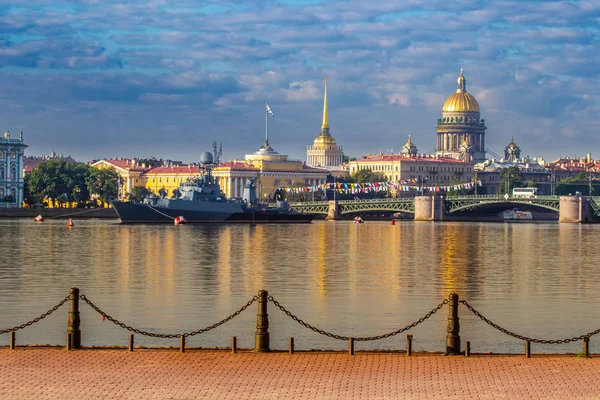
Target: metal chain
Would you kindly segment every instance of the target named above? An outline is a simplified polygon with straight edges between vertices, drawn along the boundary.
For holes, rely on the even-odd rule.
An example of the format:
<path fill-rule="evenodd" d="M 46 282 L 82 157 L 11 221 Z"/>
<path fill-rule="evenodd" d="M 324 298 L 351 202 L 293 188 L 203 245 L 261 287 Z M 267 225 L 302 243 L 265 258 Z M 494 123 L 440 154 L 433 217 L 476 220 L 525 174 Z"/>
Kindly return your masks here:
<path fill-rule="evenodd" d="M 540 339 L 532 338 L 520 335 L 501 327 L 490 320 L 484 316 L 472 307 L 467 301 L 463 300 L 458 301 L 463 304 L 472 312 L 482 320 L 491 326 L 504 333 L 508 335 L 521 340 L 528 341 L 535 343 L 548 344 L 561 344 L 573 342 L 577 341 L 582 340 L 586 337 L 592 336 L 600 333 L 600 329 L 575 337 L 565 339 L 553 340 Z"/>
<path fill-rule="evenodd" d="M 0 335 L 5 333 L 14 332 L 34 324 L 45 318 L 51 314 L 63 305 L 69 300 L 70 296 L 67 296 L 66 298 L 45 313 L 34 319 L 28 322 L 18 326 L 13 327 L 8 329 L 0 330 Z"/>
<path fill-rule="evenodd" d="M 94 304 L 84 295 L 80 295 L 80 298 L 84 301 L 97 312 L 110 321 L 119 326 L 132 332 L 146 336 L 160 338 L 177 338 L 193 336 L 207 332 L 222 325 L 235 317 L 245 310 L 256 301 L 259 299 L 255 296 L 238 310 L 226 318 L 208 327 L 194 331 L 185 333 L 171 334 L 162 334 L 150 332 L 134 328 L 114 318 L 107 314 Z"/>
<path fill-rule="evenodd" d="M 421 323 L 430 317 L 442 308 L 442 307 L 450 301 L 446 299 L 420 319 L 405 327 L 389 333 L 377 336 L 361 337 L 352 338 L 356 341 L 373 341 L 391 337 L 398 334 L 413 328 Z M 297 322 L 307 328 L 315 332 L 337 340 L 347 340 L 352 337 L 339 335 L 324 331 L 309 324 L 294 315 L 271 296 L 266 299 L 272 302 L 283 312 Z"/>

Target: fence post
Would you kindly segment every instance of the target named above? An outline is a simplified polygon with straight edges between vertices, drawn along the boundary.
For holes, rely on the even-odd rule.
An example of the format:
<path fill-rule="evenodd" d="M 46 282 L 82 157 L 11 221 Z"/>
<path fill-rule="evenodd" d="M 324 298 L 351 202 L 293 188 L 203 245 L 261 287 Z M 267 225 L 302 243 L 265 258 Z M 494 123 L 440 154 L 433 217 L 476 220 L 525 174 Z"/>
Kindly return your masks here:
<path fill-rule="evenodd" d="M 9 337 L 9 347 L 12 351 L 13 350 L 16 348 L 16 336 L 15 331 L 11 331 Z"/>
<path fill-rule="evenodd" d="M 236 336 L 233 336 L 232 339 L 232 354 L 236 354 L 237 352 L 237 340 Z"/>
<path fill-rule="evenodd" d="M 528 339 L 525 343 L 526 346 L 525 350 L 525 354 L 526 358 L 530 358 L 531 356 L 531 345 L 529 340 Z"/>
<path fill-rule="evenodd" d="M 589 357 L 590 356 L 589 347 L 589 342 L 590 338 L 589 336 L 585 336 L 583 339 L 583 352 L 585 357 Z"/>
<path fill-rule="evenodd" d="M 290 337 L 289 342 L 289 355 L 294 354 L 294 338 L 292 337 Z"/>
<path fill-rule="evenodd" d="M 79 288 L 71 288 L 70 291 L 69 301 L 70 307 L 68 315 L 68 323 L 67 338 L 71 341 L 70 346 L 73 349 L 81 349 L 81 335 L 80 324 L 79 301 Z"/>
<path fill-rule="evenodd" d="M 406 351 L 406 355 L 409 356 L 413 355 L 412 354 L 412 344 L 413 336 L 412 334 L 408 334 L 407 337 L 407 341 L 406 345 L 407 345 Z"/>
<path fill-rule="evenodd" d="M 459 335 L 460 329 L 458 313 L 459 297 L 457 293 L 453 293 L 449 295 L 449 311 L 447 332 L 446 343 L 446 350 L 445 355 L 457 355 L 461 354 L 460 347 L 460 337 Z"/>
<path fill-rule="evenodd" d="M 134 350 L 134 334 L 130 334 L 129 338 L 128 349 L 129 352 L 133 352 Z"/>
<path fill-rule="evenodd" d="M 355 352 L 354 349 L 354 338 L 349 338 L 348 342 L 349 350 L 349 355 L 353 356 Z"/>
<path fill-rule="evenodd" d="M 267 309 L 268 297 L 268 292 L 264 290 L 260 290 L 258 294 L 258 307 L 255 340 L 255 350 L 258 352 L 270 352 L 269 343 L 269 334 L 268 329 L 269 325 Z"/>

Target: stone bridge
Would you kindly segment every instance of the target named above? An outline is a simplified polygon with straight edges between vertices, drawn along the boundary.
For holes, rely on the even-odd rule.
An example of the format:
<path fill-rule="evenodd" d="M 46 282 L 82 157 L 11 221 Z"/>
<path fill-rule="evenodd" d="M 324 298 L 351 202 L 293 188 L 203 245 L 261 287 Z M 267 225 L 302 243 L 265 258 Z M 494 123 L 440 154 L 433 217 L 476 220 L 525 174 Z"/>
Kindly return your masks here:
<path fill-rule="evenodd" d="M 531 198 L 491 195 L 474 195 L 470 196 L 451 197 L 445 198 L 441 196 L 420 196 L 412 198 L 352 200 L 305 202 L 290 203 L 290 207 L 298 212 L 327 215 L 327 219 L 337 219 L 345 215 L 358 215 L 375 212 L 401 212 L 414 214 L 415 220 L 436 221 L 444 220 L 446 216 L 459 213 L 464 215 L 477 210 L 488 209 L 498 212 L 509 209 L 526 206 L 530 208 L 548 210 L 559 213 L 559 222 L 566 223 L 586 223 L 600 217 L 600 197 L 556 196 L 539 196 Z"/>

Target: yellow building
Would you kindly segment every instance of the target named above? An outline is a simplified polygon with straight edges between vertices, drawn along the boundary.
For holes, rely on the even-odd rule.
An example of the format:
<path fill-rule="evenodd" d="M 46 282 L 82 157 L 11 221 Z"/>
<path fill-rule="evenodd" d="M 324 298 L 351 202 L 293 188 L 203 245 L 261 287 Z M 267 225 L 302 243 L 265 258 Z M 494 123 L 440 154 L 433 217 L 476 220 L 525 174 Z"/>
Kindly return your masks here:
<path fill-rule="evenodd" d="M 131 191 L 132 188 L 136 186 L 145 186 L 145 173 L 151 169 L 151 167 L 145 163 L 138 163 L 136 159 L 102 159 L 91 164 L 92 167 L 101 169 L 102 168 L 113 168 L 117 171 L 121 178 L 118 192 L 120 200 L 125 199 Z"/>
<path fill-rule="evenodd" d="M 161 189 L 165 190 L 169 198 L 173 195 L 174 190 L 178 189 L 182 182 L 186 182 L 200 175 L 200 169 L 197 165 L 189 164 L 184 166 L 174 165 L 176 166 L 164 166 L 152 168 L 144 173 L 144 185 L 153 193 L 158 195 Z"/>
<path fill-rule="evenodd" d="M 289 160 L 287 155 L 280 154 L 271 147 L 267 138 L 264 145 L 255 153 L 246 155 L 244 161 L 235 161 L 222 164 L 213 169 L 213 174 L 227 197 L 241 197 L 243 193 L 243 188 L 249 179 L 253 179 L 257 190 L 257 197 L 262 198 L 273 198 L 275 191 L 279 188 L 289 188 L 297 186 L 314 186 L 325 183 L 329 174 L 327 170 L 312 168 L 298 160 Z"/>

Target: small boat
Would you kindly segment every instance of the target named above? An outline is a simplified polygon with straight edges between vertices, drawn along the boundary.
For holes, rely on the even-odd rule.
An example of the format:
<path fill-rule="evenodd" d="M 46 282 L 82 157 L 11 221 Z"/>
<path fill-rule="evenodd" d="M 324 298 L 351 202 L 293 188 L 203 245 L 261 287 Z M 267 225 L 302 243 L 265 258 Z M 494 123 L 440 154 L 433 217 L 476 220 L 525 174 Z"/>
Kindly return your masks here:
<path fill-rule="evenodd" d="M 513 210 L 507 210 L 503 212 L 503 217 L 504 221 L 513 221 L 528 220 L 532 220 L 532 213 L 528 211 L 522 211 L 515 209 L 511 209 Z"/>

